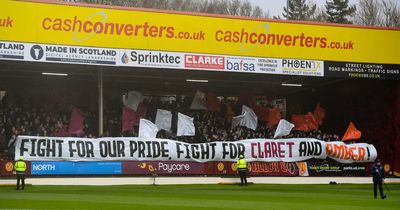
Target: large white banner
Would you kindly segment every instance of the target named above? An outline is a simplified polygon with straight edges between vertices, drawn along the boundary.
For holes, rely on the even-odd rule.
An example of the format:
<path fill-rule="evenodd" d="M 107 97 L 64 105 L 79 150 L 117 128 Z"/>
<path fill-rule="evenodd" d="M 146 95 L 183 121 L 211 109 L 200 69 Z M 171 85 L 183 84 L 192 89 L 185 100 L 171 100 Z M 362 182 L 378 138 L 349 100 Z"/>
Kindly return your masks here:
<path fill-rule="evenodd" d="M 151 138 L 145 139 L 141 139 L 134 137 L 100 138 L 96 139 L 65 137 L 64 138 L 52 137 L 20 136 L 17 139 L 15 151 L 15 160 L 22 156 L 29 161 L 105 161 L 128 160 L 151 160 L 166 161 L 164 160 L 205 162 L 212 161 L 236 161 L 240 154 L 244 154 L 246 161 L 274 162 L 278 161 L 289 162 L 294 162 L 306 160 L 313 158 L 324 159 L 328 157 L 332 158 L 339 162 L 345 163 L 358 162 L 371 162 L 375 160 L 377 156 L 376 148 L 372 145 L 363 143 L 355 144 L 345 144 L 341 142 L 326 142 L 310 138 L 304 138 L 282 139 L 277 140 L 269 139 L 253 139 L 230 142 L 215 142 L 196 144 L 191 144 L 172 140 Z"/>

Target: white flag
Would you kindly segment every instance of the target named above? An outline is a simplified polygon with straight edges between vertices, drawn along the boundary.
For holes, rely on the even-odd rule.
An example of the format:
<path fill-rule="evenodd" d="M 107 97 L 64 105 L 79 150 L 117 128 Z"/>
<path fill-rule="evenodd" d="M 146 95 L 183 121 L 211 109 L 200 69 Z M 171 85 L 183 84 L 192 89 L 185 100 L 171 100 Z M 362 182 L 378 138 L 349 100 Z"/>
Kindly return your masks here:
<path fill-rule="evenodd" d="M 155 138 L 157 134 L 158 130 L 157 126 L 155 124 L 148 120 L 144 119 L 140 119 L 139 129 L 139 133 L 138 135 L 139 137 L 148 138 Z"/>
<path fill-rule="evenodd" d="M 190 117 L 180 113 L 178 113 L 178 121 L 177 136 L 194 136 L 195 134 L 195 127 L 193 122 L 193 118 Z"/>
<path fill-rule="evenodd" d="M 256 131 L 258 119 L 257 116 L 252 109 L 244 105 L 242 107 L 242 115 L 244 115 L 244 117 L 241 121 L 240 125 L 251 129 Z"/>
<path fill-rule="evenodd" d="M 123 102 L 124 102 L 124 105 L 130 108 L 135 111 L 137 111 L 138 106 L 143 100 L 142 94 L 136 91 L 129 91 L 128 94 Z"/>
<path fill-rule="evenodd" d="M 6 91 L 0 91 L 0 102 L 6 94 Z"/>
<path fill-rule="evenodd" d="M 290 134 L 291 130 L 295 127 L 295 125 L 289 122 L 284 119 L 281 119 L 279 122 L 279 123 L 275 132 L 274 138 L 285 136 L 289 134 Z"/>
<path fill-rule="evenodd" d="M 195 95 L 193 99 L 192 103 L 190 107 L 191 110 L 207 110 L 206 103 L 206 97 L 205 93 L 202 92 L 198 90 Z"/>
<path fill-rule="evenodd" d="M 238 116 L 236 116 L 232 118 L 231 128 L 234 128 L 240 125 L 241 125 L 241 123 L 244 117 L 244 114 Z"/>
<path fill-rule="evenodd" d="M 161 109 L 157 109 L 157 113 L 155 123 L 160 130 L 163 129 L 167 131 L 169 131 L 171 130 L 172 114 L 170 111 Z"/>

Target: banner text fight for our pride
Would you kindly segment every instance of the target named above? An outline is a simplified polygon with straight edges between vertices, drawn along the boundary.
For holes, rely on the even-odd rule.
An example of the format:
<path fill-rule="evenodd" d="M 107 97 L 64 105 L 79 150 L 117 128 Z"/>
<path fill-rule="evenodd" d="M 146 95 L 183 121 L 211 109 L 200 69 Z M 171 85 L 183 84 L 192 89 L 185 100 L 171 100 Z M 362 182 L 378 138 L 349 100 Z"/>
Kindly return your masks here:
<path fill-rule="evenodd" d="M 332 158 L 339 162 L 347 163 L 354 162 L 369 162 L 374 160 L 377 155 L 376 149 L 372 145 L 366 144 L 356 144 L 346 145 L 341 142 L 326 142 L 315 139 L 306 138 L 273 140 L 269 139 L 253 139 L 230 142 L 216 142 L 196 144 L 192 144 L 166 139 L 146 139 L 133 137 L 129 138 L 124 137 L 91 139 L 81 138 L 70 138 L 19 136 L 16 144 L 15 157 L 17 160 L 20 156 L 24 156 L 26 160 L 37 161 L 104 161 L 127 160 L 152 160 L 195 161 L 199 162 L 218 161 L 236 161 L 241 153 L 249 161 L 274 162 L 274 161 L 293 162 L 307 160 L 313 158 L 325 159 L 327 157 Z"/>

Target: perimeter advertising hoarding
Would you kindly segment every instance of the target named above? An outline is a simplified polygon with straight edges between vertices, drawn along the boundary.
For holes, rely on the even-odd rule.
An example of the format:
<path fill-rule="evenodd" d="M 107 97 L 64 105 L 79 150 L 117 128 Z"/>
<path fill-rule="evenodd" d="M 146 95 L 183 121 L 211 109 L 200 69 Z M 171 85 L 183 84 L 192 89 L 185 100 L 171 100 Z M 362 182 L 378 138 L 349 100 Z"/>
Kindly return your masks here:
<path fill-rule="evenodd" d="M 262 19 L 241 19 L 232 17 L 210 16 L 195 14 L 176 14 L 152 11 L 143 11 L 131 9 L 115 9 L 93 6 L 89 7 L 57 4 L 4 0 L 0 2 L 1 13 L 0 17 L 4 22 L 0 32 L 0 40 L 33 43 L 57 44 L 61 45 L 119 49 L 133 49 L 223 55 L 251 57 L 284 58 L 307 60 L 314 60 L 348 62 L 366 62 L 378 64 L 394 64 L 399 65 L 398 50 L 400 46 L 400 29 L 384 29 L 353 27 L 338 25 L 319 25 L 310 23 L 281 22 Z"/>
<path fill-rule="evenodd" d="M 0 160 L 0 168 L 1 166 L 0 173 L 0 177 L 3 176 L 15 176 L 13 172 L 14 168 L 15 161 Z M 25 174 L 30 175 L 31 169 L 31 162 L 27 161 L 26 162 L 27 169 Z"/>
<path fill-rule="evenodd" d="M 203 163 L 183 161 L 133 161 L 111 162 L 92 162 L 88 163 L 82 162 L 32 162 L 33 169 L 31 166 L 31 162 L 27 160 L 27 175 L 118 175 L 174 175 L 237 175 L 236 164 L 232 162 L 213 162 Z M 307 162 L 309 175 L 312 176 L 366 176 L 368 168 L 366 164 L 343 164 L 332 162 Z M 250 176 L 299 176 L 299 170 L 296 163 L 274 162 L 250 162 L 248 170 Z M 14 161 L 0 161 L 0 177 L 16 176 L 13 173 Z"/>
<path fill-rule="evenodd" d="M 283 75 L 310 76 L 324 76 L 324 65 L 323 61 L 308 60 L 288 59 L 265 58 L 230 56 L 203 54 L 195 54 L 174 52 L 125 49 L 100 48 L 73 46 L 38 44 L 34 43 L 8 42 L 0 41 L 0 59 L 9 60 L 60 63 L 82 64 L 89 65 L 101 65 L 131 67 L 159 68 L 166 69 L 184 69 L 231 72 L 248 73 L 278 74 Z"/>
<path fill-rule="evenodd" d="M 34 175 L 113 175 L 122 174 L 122 166 L 121 162 L 71 162 L 61 161 L 63 162 L 55 161 L 46 161 L 40 162 L 32 161 L 31 164 L 31 174 Z"/>
<path fill-rule="evenodd" d="M 344 164 L 340 164 L 340 163 L 324 161 L 325 162 L 307 162 L 308 166 L 308 172 L 310 176 L 365 176 L 367 173 L 367 169 L 366 164 L 360 163 Z"/>
<path fill-rule="evenodd" d="M 332 77 L 347 78 L 345 77 L 354 78 L 361 78 L 382 79 L 400 79 L 400 65 L 388 64 L 359 63 L 351 62 L 339 62 L 325 61 L 324 71 L 326 77 Z"/>
<path fill-rule="evenodd" d="M 89 47 L 71 46 L 57 45 L 41 44 L 29 43 L 7 42 L 0 42 L 0 59 L 12 60 L 27 61 L 40 62 L 63 63 L 79 64 L 94 65 L 116 65 L 116 60 L 118 56 L 119 51 L 115 49 L 99 48 Z"/>
<path fill-rule="evenodd" d="M 117 65 L 122 66 L 138 67 L 161 68 L 183 69 L 184 65 L 183 54 L 181 53 L 168 52 L 156 51 L 136 50 L 132 50 L 118 49 L 119 53 Z"/>
<path fill-rule="evenodd" d="M 285 162 L 250 162 L 248 165 L 248 174 L 251 176 L 299 176 L 299 170 L 294 161 L 289 163 Z M 213 162 L 213 174 L 218 175 L 237 175 L 237 170 L 236 163 L 228 162 Z"/>
<path fill-rule="evenodd" d="M 162 175 L 198 175 L 207 174 L 205 169 L 206 165 L 205 163 L 178 161 L 122 161 L 123 174 L 138 175 L 155 175 L 153 174 Z"/>
<path fill-rule="evenodd" d="M 136 175 L 236 175 L 237 173 L 236 163 L 228 162 L 211 162 L 205 163 L 178 161 L 123 161 L 122 164 L 123 170 L 123 174 Z M 252 176 L 298 176 L 298 169 L 295 163 L 275 162 L 270 163 L 256 162 L 249 163 L 248 173 Z"/>

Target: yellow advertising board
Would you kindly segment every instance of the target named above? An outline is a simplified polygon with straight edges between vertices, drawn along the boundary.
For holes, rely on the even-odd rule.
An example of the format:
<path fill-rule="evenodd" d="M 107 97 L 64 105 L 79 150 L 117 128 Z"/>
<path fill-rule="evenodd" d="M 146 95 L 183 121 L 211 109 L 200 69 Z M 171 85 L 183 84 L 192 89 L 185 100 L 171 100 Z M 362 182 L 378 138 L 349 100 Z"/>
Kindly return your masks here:
<path fill-rule="evenodd" d="M 338 25 L 320 25 L 301 23 L 278 22 L 264 19 L 255 20 L 224 17 L 214 17 L 191 14 L 177 14 L 154 11 L 143 11 L 130 9 L 99 7 L 89 7 L 77 5 L 52 4 L 37 2 L 2 0 L 0 4 L 0 40 L 23 42 L 111 48 L 136 49 L 214 54 L 257 57 L 307 59 L 331 61 L 360 62 L 387 64 L 400 64 L 399 50 L 400 46 L 400 29 L 392 29 L 349 27 Z"/>

